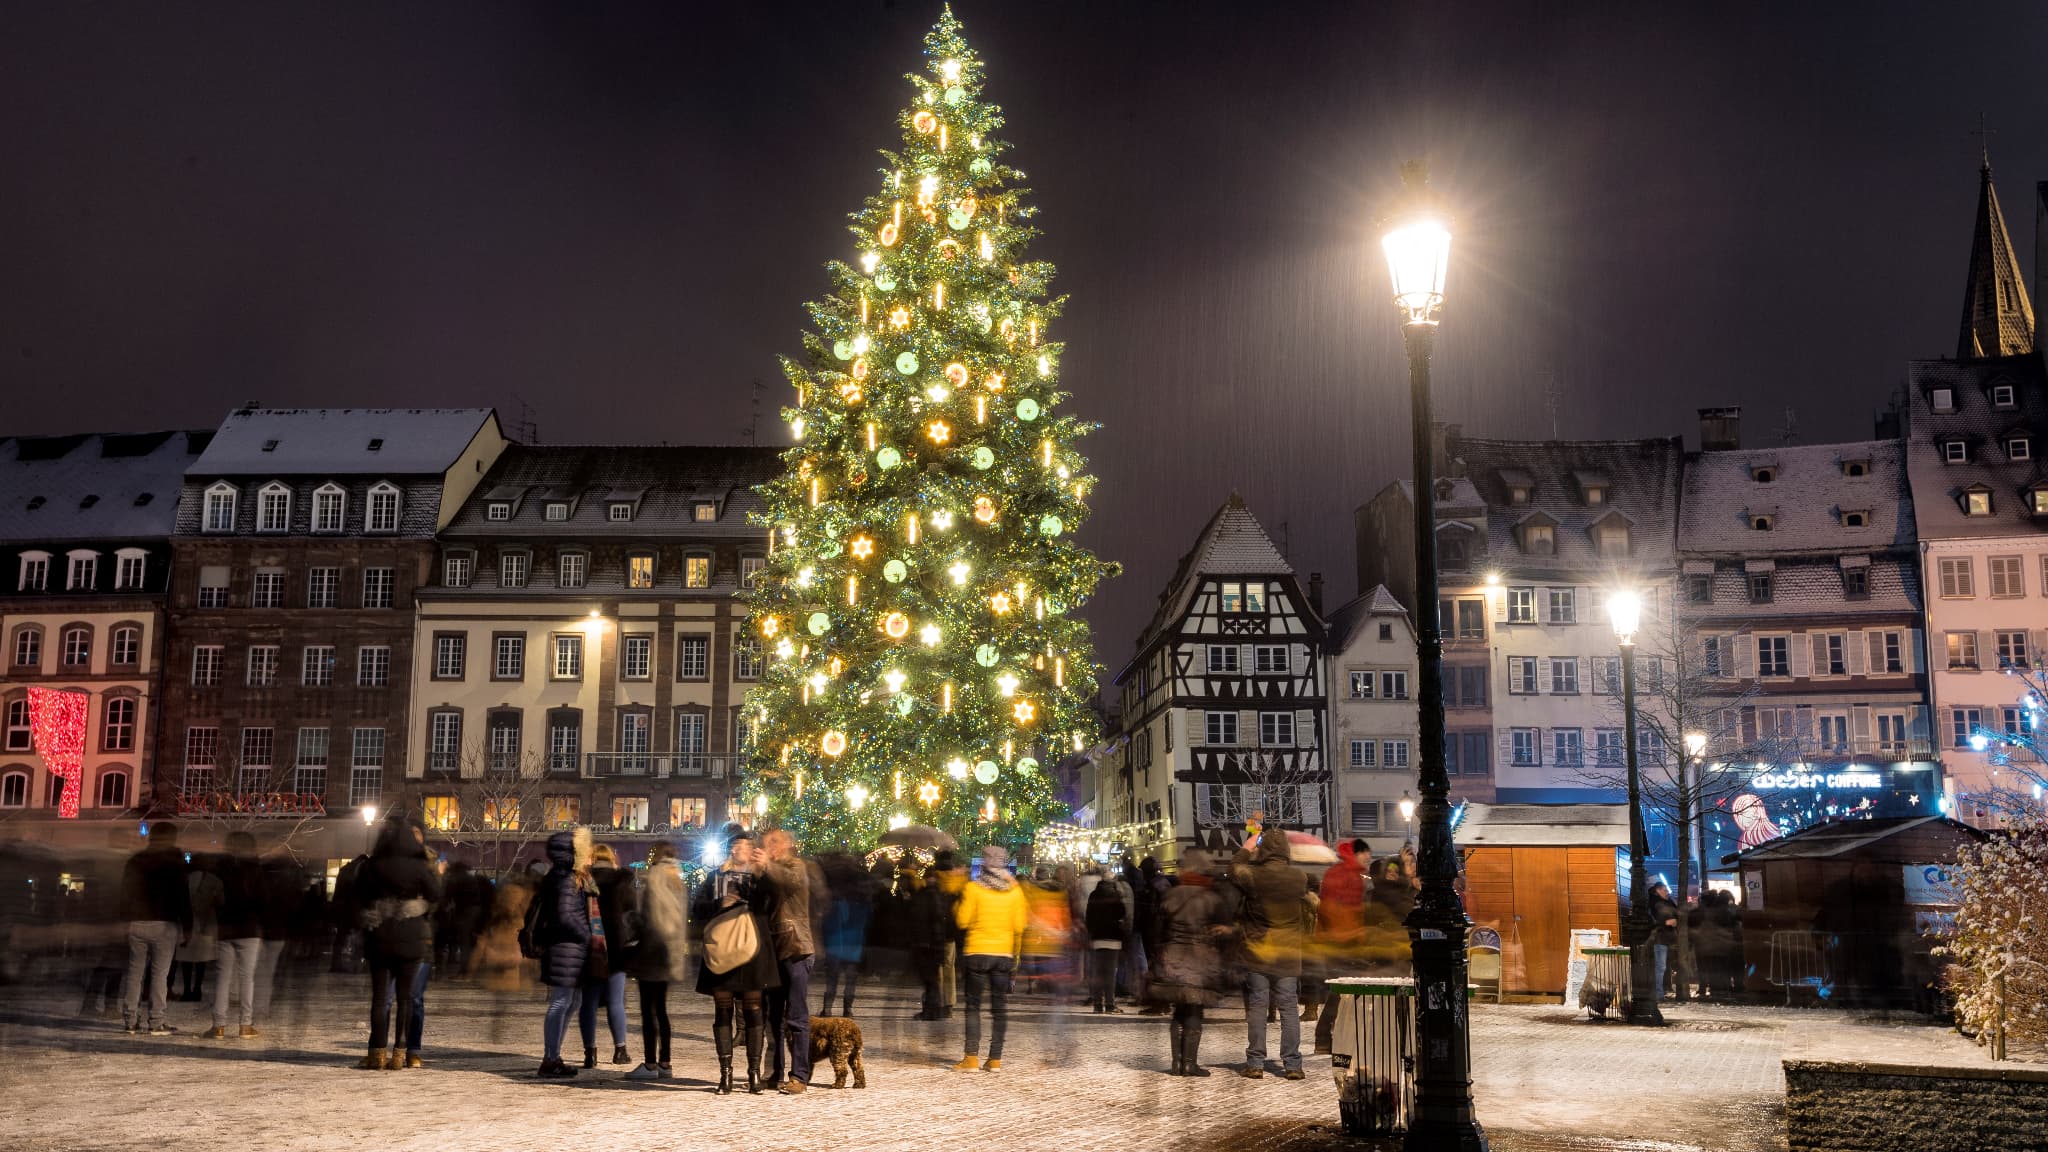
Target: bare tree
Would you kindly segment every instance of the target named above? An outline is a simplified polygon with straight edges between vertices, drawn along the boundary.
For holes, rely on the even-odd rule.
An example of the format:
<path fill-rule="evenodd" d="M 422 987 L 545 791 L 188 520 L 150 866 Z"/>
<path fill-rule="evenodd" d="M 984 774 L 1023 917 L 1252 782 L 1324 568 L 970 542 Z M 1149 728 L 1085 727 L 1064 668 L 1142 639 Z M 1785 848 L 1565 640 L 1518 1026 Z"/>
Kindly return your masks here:
<path fill-rule="evenodd" d="M 1226 805 L 1226 816 L 1260 820 L 1263 824 L 1306 829 L 1327 837 L 1329 825 L 1328 771 L 1309 767 L 1301 753 L 1279 750 L 1249 749 L 1232 756 L 1222 768 L 1223 784 L 1243 787 L 1242 802 L 1233 813 Z"/>
<path fill-rule="evenodd" d="M 220 840 L 233 831 L 248 831 L 297 860 L 313 834 L 323 826 L 327 813 L 323 795 L 299 793 L 293 765 L 276 763 L 277 756 L 264 757 L 264 764 L 246 763 L 239 752 L 223 749 L 216 759 L 206 787 L 189 789 L 180 786 L 175 795 L 176 816 L 186 827 Z"/>
<path fill-rule="evenodd" d="M 479 866 L 497 875 L 516 865 L 536 838 L 544 832 L 540 798 L 548 780 L 546 755 L 534 750 L 515 756 L 489 753 L 480 742 L 466 746 L 458 756 L 456 779 L 447 783 L 419 781 L 410 786 L 408 801 L 419 808 L 431 835 L 451 845 L 475 849 Z"/>

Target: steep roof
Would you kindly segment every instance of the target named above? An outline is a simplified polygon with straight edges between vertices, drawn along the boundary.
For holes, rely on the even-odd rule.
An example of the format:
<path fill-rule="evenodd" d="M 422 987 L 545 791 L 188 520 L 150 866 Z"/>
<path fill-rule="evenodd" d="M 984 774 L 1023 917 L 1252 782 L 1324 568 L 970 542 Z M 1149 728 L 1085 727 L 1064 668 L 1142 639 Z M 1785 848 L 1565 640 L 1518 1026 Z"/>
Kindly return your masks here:
<path fill-rule="evenodd" d="M 511 444 L 506 449 L 444 531 L 445 537 L 598 538 L 677 534 L 696 538 L 761 537 L 762 529 L 750 523 L 747 515 L 766 508 L 752 489 L 783 471 L 780 448 L 729 446 L 539 446 Z M 707 500 L 719 505 L 716 522 L 694 521 L 695 504 Z M 546 520 L 545 505 L 550 501 L 570 503 L 567 520 Z M 616 501 L 634 505 L 631 521 L 612 521 L 608 506 Z M 510 519 L 486 520 L 487 504 L 510 503 Z"/>
<path fill-rule="evenodd" d="M 1673 568 L 1682 450 L 1681 438 L 1608 441 L 1522 441 L 1458 437 L 1446 445 L 1455 469 L 1468 479 L 1487 508 L 1489 562 L 1502 568 L 1607 572 L 1624 562 L 1599 555 L 1590 528 L 1618 510 L 1629 521 L 1632 551 L 1625 563 L 1641 573 Z M 1517 542 L 1515 526 L 1537 515 L 1555 520 L 1555 556 L 1524 555 Z M 1587 504 L 1581 482 L 1589 475 L 1606 481 L 1605 495 L 1600 505 Z M 1526 505 L 1511 504 L 1510 484 L 1526 482 L 1531 492 Z"/>
<path fill-rule="evenodd" d="M 1905 448 L 1899 440 L 1874 441 L 1701 452 L 1687 455 L 1677 544 L 1683 554 L 1755 557 L 1792 554 L 1838 554 L 1910 548 L 1915 540 L 1912 498 L 1906 479 Z M 1863 527 L 1847 526 L 1843 513 L 1857 511 L 1867 514 Z M 1761 532 L 1753 526 L 1756 515 L 1770 515 L 1771 530 Z M 1865 475 L 1849 476 L 1847 464 L 1861 462 Z M 1770 482 L 1757 481 L 1758 469 L 1770 470 Z"/>
<path fill-rule="evenodd" d="M 184 470 L 203 452 L 213 435 L 211 431 L 135 433 L 0 438 L 0 540 L 11 542 L 166 537 L 172 534 Z"/>
<path fill-rule="evenodd" d="M 488 408 L 466 409 L 240 409 L 230 414 L 220 427 L 209 448 L 187 472 L 193 476 L 344 474 L 416 475 L 446 472 L 487 424 L 495 425 L 496 414 Z"/>
<path fill-rule="evenodd" d="M 1381 584 L 1331 612 L 1326 619 L 1328 640 L 1327 651 L 1334 654 L 1343 652 L 1358 629 L 1377 618 L 1399 617 L 1407 621 L 1407 611 L 1385 585 Z"/>
<path fill-rule="evenodd" d="M 2026 493 L 2033 484 L 2048 482 L 2048 463 L 2041 458 L 2048 445 L 2048 383 L 2038 356 L 2025 354 L 1996 359 L 1915 361 L 1909 364 L 1906 452 L 1915 523 L 1921 540 L 2028 536 L 2048 531 L 2048 518 L 2037 519 L 2028 511 Z M 1964 513 L 1963 494 L 1976 483 L 1986 485 L 1992 496 L 1992 515 L 1972 517 Z M 2024 432 L 2033 438 L 2028 460 L 2011 460 L 2004 442 L 2012 432 Z M 1993 388 L 2011 384 L 2017 405 L 2006 410 L 1993 407 Z M 1969 456 L 1965 463 L 1946 463 L 1945 444 L 1961 439 Z M 1931 404 L 1935 390 L 1949 389 L 1954 410 L 1938 413 Z"/>
<path fill-rule="evenodd" d="M 1174 574 L 1161 595 L 1157 611 L 1140 636 L 1136 651 L 1141 657 L 1154 641 L 1186 613 L 1205 576 L 1292 576 L 1294 571 L 1240 497 L 1234 491 L 1203 528 L 1192 549 L 1181 557 Z M 1298 609 L 1309 612 L 1305 602 Z"/>
<path fill-rule="evenodd" d="M 1957 355 L 1960 359 L 2007 356 L 2034 350 L 2034 317 L 1992 180 L 1988 155 L 1980 171 L 1980 195 L 1973 221 L 1974 227 L 1969 267 L 1962 304 Z"/>

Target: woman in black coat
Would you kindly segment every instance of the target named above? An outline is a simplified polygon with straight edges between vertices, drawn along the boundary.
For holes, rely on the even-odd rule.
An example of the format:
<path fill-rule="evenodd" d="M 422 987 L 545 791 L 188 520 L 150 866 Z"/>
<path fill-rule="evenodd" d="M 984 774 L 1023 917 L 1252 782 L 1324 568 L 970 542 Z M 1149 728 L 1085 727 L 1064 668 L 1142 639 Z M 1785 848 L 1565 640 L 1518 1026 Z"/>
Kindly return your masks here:
<path fill-rule="evenodd" d="M 696 992 L 714 997 L 714 1038 L 720 1064 L 719 1094 L 731 1093 L 736 1001 L 743 1011 L 748 1062 L 747 1086 L 750 1094 L 761 1091 L 765 990 L 780 986 L 779 970 L 764 916 L 770 897 L 753 868 L 754 843 L 752 834 L 729 824 L 725 862 L 701 883 L 691 907 L 692 921 L 706 931 L 722 913 L 751 918 L 756 944 L 752 955 L 724 972 L 713 972 L 709 955 L 700 966 Z M 706 952 L 712 948 L 707 934 Z"/>
<path fill-rule="evenodd" d="M 590 837 L 587 829 L 580 828 L 551 835 L 545 848 L 551 867 L 541 881 L 529 908 L 522 938 L 522 952 L 540 959 L 540 979 L 550 992 L 544 1024 L 544 1056 L 536 1075 L 545 1078 L 572 1078 L 577 1071 L 560 1060 L 561 1044 L 590 960 L 593 933 L 591 911 L 596 895 L 586 888 L 584 878 L 590 859 Z"/>
<path fill-rule="evenodd" d="M 371 977 L 371 1033 L 368 1053 L 359 1066 L 366 1069 L 421 1067 L 419 1052 L 409 1047 L 402 1062 L 396 1045 L 410 1035 L 413 1010 L 412 991 L 421 966 L 430 958 L 433 946 L 431 915 L 442 894 L 440 879 L 424 851 L 424 833 L 420 826 L 395 818 L 381 828 L 374 851 L 358 870 L 354 893 L 364 937 L 365 958 Z M 392 1031 L 390 1005 L 396 1000 L 398 1020 Z M 386 1053 L 387 1036 L 394 1046 Z"/>

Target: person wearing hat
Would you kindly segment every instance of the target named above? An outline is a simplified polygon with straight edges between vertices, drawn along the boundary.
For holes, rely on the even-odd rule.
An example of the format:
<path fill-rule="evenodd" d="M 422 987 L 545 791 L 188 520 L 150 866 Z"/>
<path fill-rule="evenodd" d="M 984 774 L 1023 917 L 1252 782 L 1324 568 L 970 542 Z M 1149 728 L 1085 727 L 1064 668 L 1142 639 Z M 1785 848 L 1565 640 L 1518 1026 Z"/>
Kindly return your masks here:
<path fill-rule="evenodd" d="M 725 860 L 700 885 L 691 909 L 693 921 L 702 929 L 728 910 L 745 906 L 737 915 L 752 917 L 753 950 L 733 966 L 715 973 L 709 944 L 696 981 L 696 992 L 714 997 L 713 1034 L 720 1065 L 718 1094 L 731 1094 L 736 1008 L 744 1020 L 744 1041 L 748 1059 L 747 1091 L 758 1094 L 764 1086 L 765 992 L 782 986 L 777 959 L 766 917 L 773 911 L 771 893 L 761 881 L 756 862 L 756 844 L 752 833 L 735 824 L 727 824 Z"/>
<path fill-rule="evenodd" d="M 952 1069 L 956 1071 L 999 1071 L 1007 1024 L 1007 1002 L 1028 916 L 1025 894 L 1008 868 L 1008 852 L 992 844 L 983 850 L 980 874 L 963 888 L 955 918 L 965 937 L 961 965 L 965 978 L 965 1056 Z M 990 1002 L 991 1035 L 987 1061 L 977 1060 L 980 1043 L 980 1004 L 985 993 Z"/>

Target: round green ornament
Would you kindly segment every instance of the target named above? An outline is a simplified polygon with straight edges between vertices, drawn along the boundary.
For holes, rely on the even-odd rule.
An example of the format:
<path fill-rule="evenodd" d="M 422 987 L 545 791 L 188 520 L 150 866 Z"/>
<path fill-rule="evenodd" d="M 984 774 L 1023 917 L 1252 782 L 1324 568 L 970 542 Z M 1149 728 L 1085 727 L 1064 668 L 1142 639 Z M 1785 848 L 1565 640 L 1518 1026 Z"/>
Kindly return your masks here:
<path fill-rule="evenodd" d="M 907 694 L 899 694 L 896 700 L 895 707 L 899 714 L 906 717 L 910 715 L 914 705 L 912 698 Z"/>
<path fill-rule="evenodd" d="M 960 105 L 966 98 L 965 90 L 959 87 L 951 87 L 944 90 L 943 102 L 948 105 Z"/>
<path fill-rule="evenodd" d="M 1020 400 L 1016 407 L 1016 414 L 1019 419 L 1028 422 L 1035 421 L 1041 413 L 1040 405 L 1034 399 L 1027 397 Z"/>
<path fill-rule="evenodd" d="M 971 222 L 971 217 L 966 212 L 955 209 L 948 214 L 948 226 L 956 231 L 966 229 Z"/>
<path fill-rule="evenodd" d="M 1040 766 L 1038 761 L 1030 757 L 1022 757 L 1016 763 L 1015 768 L 1019 773 L 1028 775 L 1037 772 Z"/>
<path fill-rule="evenodd" d="M 897 281 L 891 272 L 885 269 L 877 273 L 874 279 L 874 283 L 877 289 L 884 292 L 893 291 L 897 286 Z"/>
<path fill-rule="evenodd" d="M 971 455 L 971 463 L 974 468 L 981 470 L 991 468 L 995 461 L 994 453 L 987 446 L 980 446 L 975 449 Z"/>
<path fill-rule="evenodd" d="M 1042 535 L 1049 537 L 1057 537 L 1064 531 L 1064 524 L 1061 518 L 1055 515 L 1049 514 L 1041 518 L 1039 529 Z"/>
<path fill-rule="evenodd" d="M 992 172 L 992 163 L 987 157 L 977 157 L 970 164 L 970 173 L 977 177 L 988 177 Z"/>
<path fill-rule="evenodd" d="M 973 772 L 975 780 L 984 785 L 989 785 L 994 783 L 998 777 L 999 771 L 998 765 L 990 760 L 982 760 L 975 765 Z"/>
<path fill-rule="evenodd" d="M 984 644 L 977 647 L 975 654 L 976 663 L 984 667 L 993 667 L 1000 659 L 1000 653 L 994 645 Z"/>
<path fill-rule="evenodd" d="M 830 617 L 822 611 L 812 613 L 808 619 L 807 626 L 810 633 L 815 636 L 823 636 L 830 628 Z"/>
<path fill-rule="evenodd" d="M 854 354 L 851 342 L 843 339 L 835 342 L 832 349 L 835 357 L 841 361 L 851 360 Z"/>
<path fill-rule="evenodd" d="M 821 558 L 830 559 L 838 556 L 842 550 L 842 546 L 838 541 L 829 539 L 819 546 L 819 554 Z"/>
<path fill-rule="evenodd" d="M 907 566 L 899 559 L 890 559 L 883 567 L 884 579 L 891 583 L 901 583 L 907 576 Z"/>
<path fill-rule="evenodd" d="M 912 376 L 919 370 L 919 359 L 913 352 L 906 351 L 898 355 L 895 361 L 896 370 L 903 376 Z"/>
<path fill-rule="evenodd" d="M 893 447 L 885 446 L 878 451 L 876 457 L 877 466 L 884 471 L 898 467 L 902 462 L 901 452 Z"/>

